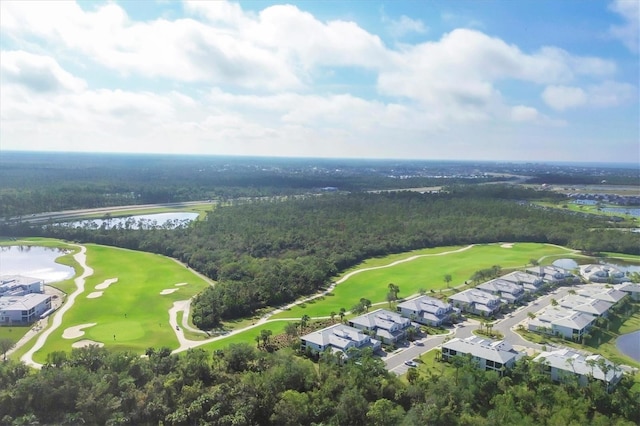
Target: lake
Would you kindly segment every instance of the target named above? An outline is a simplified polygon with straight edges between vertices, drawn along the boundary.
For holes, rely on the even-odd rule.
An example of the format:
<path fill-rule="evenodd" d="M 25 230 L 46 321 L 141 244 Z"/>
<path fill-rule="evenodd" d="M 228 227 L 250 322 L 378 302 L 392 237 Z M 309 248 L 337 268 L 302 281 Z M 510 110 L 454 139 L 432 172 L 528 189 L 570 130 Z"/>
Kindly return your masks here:
<path fill-rule="evenodd" d="M 620 336 L 616 341 L 616 346 L 619 351 L 633 359 L 640 362 L 640 330 Z"/>
<path fill-rule="evenodd" d="M 172 229 L 197 219 L 199 213 L 187 212 L 170 212 L 166 213 L 161 213 L 112 218 L 108 219 L 99 219 L 85 220 L 62 223 L 59 225 L 74 227 L 79 227 L 90 226 L 97 229 L 104 225 L 108 229 L 123 227 L 131 229 L 147 229 L 165 227 Z"/>
<path fill-rule="evenodd" d="M 74 276 L 75 272 L 73 268 L 56 263 L 55 259 L 66 254 L 66 251 L 57 248 L 53 248 L 32 246 L 2 246 L 0 249 L 0 275 L 22 275 L 41 279 L 48 283 L 56 282 L 68 279 Z"/>
<path fill-rule="evenodd" d="M 626 215 L 628 215 L 636 217 L 640 217 L 640 208 L 636 207 L 632 208 L 616 207 L 603 207 L 602 210 L 603 211 L 611 213 Z"/>

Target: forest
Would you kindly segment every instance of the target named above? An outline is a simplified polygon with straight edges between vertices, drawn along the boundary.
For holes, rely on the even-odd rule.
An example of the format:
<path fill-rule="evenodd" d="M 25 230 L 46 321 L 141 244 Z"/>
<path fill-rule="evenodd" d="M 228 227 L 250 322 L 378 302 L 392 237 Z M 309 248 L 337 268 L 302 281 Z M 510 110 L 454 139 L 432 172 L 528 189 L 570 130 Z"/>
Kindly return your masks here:
<path fill-rule="evenodd" d="M 316 365 L 287 349 L 274 353 L 266 353 L 246 344 L 234 344 L 224 350 L 211 353 L 195 348 L 180 355 L 173 355 L 165 348 L 147 350 L 148 358 L 125 352 L 111 352 L 95 346 L 50 354 L 48 363 L 40 370 L 32 371 L 23 364 L 12 361 L 0 362 L 0 423 L 6 425 L 58 424 L 147 425 L 352 425 L 396 426 L 401 425 L 584 425 L 635 425 L 640 419 L 639 393 L 633 390 L 633 379 L 626 374 L 612 393 L 607 393 L 603 384 L 595 379 L 583 388 L 570 378 L 562 383 L 552 383 L 540 364 L 524 359 L 502 377 L 496 372 L 487 372 L 477 369 L 471 360 L 461 357 L 449 366 L 434 360 L 434 368 L 425 374 L 412 369 L 405 382 L 386 370 L 383 362 L 366 350 L 341 363 L 333 353 L 324 353 Z"/>
<path fill-rule="evenodd" d="M 578 215 L 565 211 L 541 208 L 528 202 L 535 199 L 557 199 L 563 195 L 505 185 L 449 186 L 446 192 L 421 194 L 413 192 L 331 194 L 279 201 L 259 201 L 214 209 L 205 220 L 175 229 L 109 229 L 71 228 L 54 225 L 39 227 L 20 226 L 1 230 L 6 235 L 37 235 L 83 242 L 90 242 L 158 253 L 176 258 L 218 282 L 216 286 L 206 290 L 195 299 L 193 305 L 193 322 L 204 330 L 214 328 L 223 320 L 246 316 L 265 306 L 274 306 L 314 292 L 326 285 L 333 275 L 368 258 L 428 247 L 507 241 L 553 243 L 593 253 L 601 251 L 640 254 L 639 234 L 609 230 L 608 218 L 592 215 Z"/>

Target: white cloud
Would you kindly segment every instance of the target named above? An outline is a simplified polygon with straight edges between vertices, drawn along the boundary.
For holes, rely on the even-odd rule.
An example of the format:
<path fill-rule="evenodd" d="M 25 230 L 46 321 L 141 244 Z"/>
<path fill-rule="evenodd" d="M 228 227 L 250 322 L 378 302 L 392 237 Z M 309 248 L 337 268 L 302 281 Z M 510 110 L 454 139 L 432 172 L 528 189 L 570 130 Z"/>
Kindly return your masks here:
<path fill-rule="evenodd" d="M 534 121 L 540 117 L 538 112 L 535 108 L 522 105 L 518 105 L 511 108 L 511 116 L 514 121 L 521 122 L 530 121 Z"/>
<path fill-rule="evenodd" d="M 615 0 L 610 4 L 609 9 L 621 16 L 623 21 L 622 25 L 615 25 L 610 27 L 610 34 L 621 41 L 632 52 L 638 53 L 640 34 L 640 2 L 636 0 Z"/>
<path fill-rule="evenodd" d="M 71 91 L 78 91 L 83 89 L 87 86 L 85 81 L 72 75 L 60 67 L 56 60 L 48 56 L 38 55 L 23 51 L 2 51 L 0 54 L 0 77 L 8 83 L 13 83 L 21 85 L 32 91 L 39 92 L 54 92 L 66 90 Z"/>
<path fill-rule="evenodd" d="M 394 19 L 383 17 L 383 21 L 385 24 L 386 29 L 391 36 L 395 38 L 400 38 L 413 33 L 422 34 L 426 33 L 428 29 L 422 21 L 418 19 L 413 19 L 405 15 L 401 15 L 399 19 Z"/>
<path fill-rule="evenodd" d="M 585 90 L 579 87 L 563 86 L 550 86 L 546 87 L 542 94 L 542 98 L 551 108 L 561 111 L 582 106 L 599 107 L 599 108 L 614 107 L 625 103 L 637 97 L 637 88 L 631 84 L 606 81 L 601 84 L 588 86 Z"/>

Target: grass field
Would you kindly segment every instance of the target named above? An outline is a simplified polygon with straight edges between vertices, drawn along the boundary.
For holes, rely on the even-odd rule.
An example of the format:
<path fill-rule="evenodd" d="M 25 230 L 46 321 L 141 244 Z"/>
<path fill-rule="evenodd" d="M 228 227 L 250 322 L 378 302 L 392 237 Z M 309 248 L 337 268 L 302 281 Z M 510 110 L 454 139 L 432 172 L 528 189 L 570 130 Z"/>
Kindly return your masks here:
<path fill-rule="evenodd" d="M 366 271 L 353 275 L 334 289 L 331 295 L 327 295 L 323 299 L 305 303 L 305 307 L 298 306 L 274 316 L 273 318 L 299 318 L 306 314 L 311 317 L 328 316 L 332 311 L 339 312 L 340 308 L 349 309 L 363 298 L 369 299 L 374 303 L 386 301 L 389 283 L 393 283 L 400 287 L 399 297 L 406 297 L 418 293 L 421 288 L 427 290 L 442 290 L 448 288 L 443 276 L 449 274 L 452 278 L 450 288 L 464 283 L 478 270 L 498 265 L 505 269 L 525 267 L 531 259 L 541 260 L 542 263 L 551 263 L 554 259 L 573 257 L 571 250 L 558 246 L 530 243 L 518 243 L 507 249 L 500 244 L 477 245 L 466 250 L 456 247 L 429 249 L 364 262 L 341 276 L 345 278 L 352 270 L 390 265 L 395 261 L 416 256 L 423 256 L 410 261 L 384 268 Z"/>
<path fill-rule="evenodd" d="M 94 269 L 94 274 L 87 278 L 84 293 L 77 298 L 74 306 L 66 313 L 61 327 L 51 334 L 45 346 L 35 354 L 34 360 L 41 363 L 46 360 L 46 355 L 53 351 L 69 351 L 73 342 L 84 339 L 88 339 L 104 343 L 106 347 L 122 350 L 131 350 L 142 354 L 149 347 L 156 347 L 166 346 L 173 349 L 178 348 L 178 342 L 173 331 L 168 324 L 168 310 L 175 301 L 188 299 L 205 288 L 209 284 L 188 269 L 168 258 L 153 254 L 95 245 L 87 245 L 87 264 Z M 62 339 L 63 332 L 66 328 L 88 323 L 96 323 L 96 325 L 85 329 L 82 337 L 71 339 Z M 105 289 L 102 296 L 90 299 L 86 296 L 96 290 L 95 286 L 113 278 L 118 278 L 117 282 Z M 161 295 L 162 291 L 168 289 L 178 289 L 171 294 Z M 183 286 L 175 286 L 179 283 L 189 283 Z"/>

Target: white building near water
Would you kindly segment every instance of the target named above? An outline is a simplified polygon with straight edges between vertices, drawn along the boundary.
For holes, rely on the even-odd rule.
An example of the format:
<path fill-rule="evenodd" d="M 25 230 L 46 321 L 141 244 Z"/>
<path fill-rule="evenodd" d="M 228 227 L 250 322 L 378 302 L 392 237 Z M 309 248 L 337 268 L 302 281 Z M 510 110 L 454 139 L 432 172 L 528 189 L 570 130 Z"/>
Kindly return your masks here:
<path fill-rule="evenodd" d="M 23 296 L 9 297 L 0 297 L 0 325 L 25 325 L 30 324 L 38 320 L 44 315 L 48 314 L 51 309 L 51 296 L 37 293 L 31 293 Z"/>
<path fill-rule="evenodd" d="M 561 336 L 567 339 L 580 338 L 589 330 L 595 321 L 596 317 L 584 312 L 579 312 L 559 306 L 550 306 L 538 312 L 534 319 L 529 320 L 528 326 L 528 330 Z"/>
<path fill-rule="evenodd" d="M 21 296 L 32 293 L 44 293 L 44 281 L 40 279 L 30 277 L 14 275 L 5 275 L 0 277 L 0 297 L 11 296 Z"/>
<path fill-rule="evenodd" d="M 507 342 L 503 340 L 497 341 L 481 338 L 477 336 L 471 336 L 465 339 L 455 338 L 442 344 L 442 359 L 449 362 L 453 357 L 463 355 L 470 355 L 473 361 L 477 363 L 479 369 L 490 371 L 497 371 L 501 373 L 503 369 L 510 368 L 514 365 L 517 360 L 524 356 L 524 353 L 517 351 Z"/>
<path fill-rule="evenodd" d="M 595 264 L 580 265 L 580 273 L 583 278 L 590 282 L 599 283 L 604 283 L 617 284 L 626 281 L 626 277 L 624 273 L 612 266 Z"/>
<path fill-rule="evenodd" d="M 534 358 L 533 361 L 544 365 L 544 371 L 551 376 L 552 380 L 557 381 L 567 380 L 573 376 L 577 377 L 579 383 L 584 386 L 588 383 L 589 377 L 606 383 L 608 392 L 622 379 L 623 372 L 613 364 L 600 355 L 585 355 L 570 349 L 561 349 L 555 351 L 543 352 Z"/>

